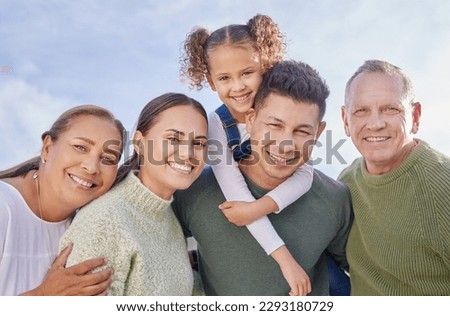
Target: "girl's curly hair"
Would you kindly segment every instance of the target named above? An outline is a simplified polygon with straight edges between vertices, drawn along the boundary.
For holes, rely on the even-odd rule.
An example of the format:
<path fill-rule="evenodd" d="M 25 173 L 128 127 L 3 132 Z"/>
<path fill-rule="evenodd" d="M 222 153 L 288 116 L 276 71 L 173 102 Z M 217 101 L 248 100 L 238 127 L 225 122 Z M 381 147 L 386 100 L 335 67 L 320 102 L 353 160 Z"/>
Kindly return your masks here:
<path fill-rule="evenodd" d="M 188 79 L 190 88 L 202 89 L 207 83 L 206 75 L 208 72 L 208 53 L 209 51 L 222 45 L 230 45 L 251 44 L 260 57 L 263 69 L 266 71 L 272 67 L 276 62 L 283 60 L 286 46 L 285 41 L 285 37 L 281 32 L 278 26 L 269 16 L 258 14 L 252 18 L 245 24 L 234 24 L 223 27 L 211 33 L 203 27 L 196 27 L 188 34 L 184 44 L 184 53 L 180 59 L 180 77 L 184 80 Z"/>

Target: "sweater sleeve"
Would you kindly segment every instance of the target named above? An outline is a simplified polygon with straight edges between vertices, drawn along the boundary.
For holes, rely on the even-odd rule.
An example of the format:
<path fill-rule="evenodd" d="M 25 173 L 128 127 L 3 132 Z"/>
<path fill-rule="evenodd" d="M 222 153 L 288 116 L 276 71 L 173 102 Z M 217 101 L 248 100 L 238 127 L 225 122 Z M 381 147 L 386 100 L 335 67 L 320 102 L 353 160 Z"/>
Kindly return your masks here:
<path fill-rule="evenodd" d="M 119 235 L 115 228 L 117 224 L 115 220 L 114 212 L 108 212 L 108 207 L 99 203 L 94 203 L 86 206 L 78 212 L 69 228 L 61 240 L 60 245 L 60 250 L 67 246 L 69 242 L 73 242 L 73 249 L 68 259 L 66 266 L 68 267 L 92 258 L 103 257 L 107 259 L 107 265 L 100 268 L 112 267 L 114 272 L 114 280 L 109 289 L 109 295 L 123 295 L 126 278 L 129 271 L 129 267 L 125 267 L 123 260 L 119 261 L 119 247 L 117 242 Z"/>
<path fill-rule="evenodd" d="M 256 200 L 251 193 L 239 168 L 238 164 L 233 158 L 232 152 L 228 147 L 226 134 L 222 127 L 221 121 L 219 117 L 215 112 L 209 115 L 209 126 L 208 137 L 210 141 L 216 147 L 214 151 L 209 151 L 209 162 L 221 189 L 227 201 L 239 201 L 252 202 Z M 246 226 L 252 235 L 262 247 L 268 255 L 275 250 L 285 244 L 275 230 L 267 216 L 261 218 Z"/>
<path fill-rule="evenodd" d="M 234 160 L 233 155 L 230 149 L 227 145 L 227 138 L 219 117 L 216 113 L 210 114 L 208 136 L 210 147 L 214 147 L 214 149 L 208 152 L 209 162 L 221 189 L 227 201 L 241 201 L 250 202 L 255 201 L 255 199 L 248 188 L 244 178 L 239 169 L 238 163 Z"/>
<path fill-rule="evenodd" d="M 279 208 L 278 214 L 280 212 L 289 205 L 298 199 L 303 195 L 310 190 L 313 180 L 313 168 L 310 164 L 305 164 L 298 168 L 295 173 L 271 191 L 267 193 L 276 203 Z"/>

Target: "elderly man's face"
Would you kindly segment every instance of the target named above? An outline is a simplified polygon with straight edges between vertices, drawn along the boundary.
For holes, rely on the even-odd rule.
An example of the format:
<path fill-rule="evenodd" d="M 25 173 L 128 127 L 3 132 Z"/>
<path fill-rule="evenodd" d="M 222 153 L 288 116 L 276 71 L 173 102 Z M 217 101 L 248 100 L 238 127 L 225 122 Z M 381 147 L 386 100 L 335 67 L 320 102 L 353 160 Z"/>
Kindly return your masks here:
<path fill-rule="evenodd" d="M 275 186 L 284 181 L 295 172 L 297 168 L 309 160 L 314 144 L 324 129 L 326 124 L 319 121 L 319 105 L 296 101 L 288 97 L 271 93 L 265 100 L 265 106 L 256 113 L 252 108 L 246 118 L 247 127 L 252 143 L 253 161 L 250 161 L 253 165 L 252 174 L 250 178 L 263 187 L 270 188 Z"/>
<path fill-rule="evenodd" d="M 351 137 L 354 144 L 365 160 L 368 171 L 373 174 L 383 174 L 397 167 L 406 158 L 413 146 L 413 136 L 418 130 L 420 115 L 420 103 L 412 107 L 403 100 L 403 83 L 401 78 L 398 74 L 390 75 L 379 73 L 362 73 L 357 76 L 352 83 L 347 94 L 346 100 L 347 104 L 342 107 L 342 116 L 346 134 Z"/>

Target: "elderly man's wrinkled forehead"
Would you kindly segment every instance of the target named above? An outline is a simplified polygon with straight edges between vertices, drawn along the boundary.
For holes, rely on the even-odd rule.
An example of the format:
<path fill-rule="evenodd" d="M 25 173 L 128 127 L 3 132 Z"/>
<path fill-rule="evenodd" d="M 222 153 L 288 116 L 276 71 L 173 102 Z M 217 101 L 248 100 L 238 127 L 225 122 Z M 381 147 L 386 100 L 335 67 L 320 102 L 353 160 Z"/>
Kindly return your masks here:
<path fill-rule="evenodd" d="M 345 92 L 345 106 L 348 107 L 356 100 L 359 94 L 368 89 L 374 90 L 375 89 L 381 89 L 381 86 L 375 86 L 375 81 L 370 79 L 379 77 L 386 78 L 385 83 L 384 92 L 391 90 L 398 91 L 395 93 L 399 96 L 399 100 L 405 107 L 415 105 L 415 99 L 414 92 L 411 85 L 397 72 L 374 72 L 364 71 L 353 77 L 351 81 L 348 82 Z M 378 91 L 381 93 L 384 91 Z"/>

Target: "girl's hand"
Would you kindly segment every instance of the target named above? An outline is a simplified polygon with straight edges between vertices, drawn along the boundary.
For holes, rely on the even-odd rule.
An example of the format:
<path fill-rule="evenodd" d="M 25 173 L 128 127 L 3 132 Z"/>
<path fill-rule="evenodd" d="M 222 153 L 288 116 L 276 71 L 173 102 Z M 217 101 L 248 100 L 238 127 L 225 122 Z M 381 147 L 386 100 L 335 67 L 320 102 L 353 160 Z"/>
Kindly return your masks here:
<path fill-rule="evenodd" d="M 251 202 L 243 202 L 235 201 L 229 202 L 227 201 L 219 205 L 219 209 L 221 209 L 226 218 L 232 223 L 238 226 L 244 226 L 249 224 L 255 220 L 254 215 L 251 211 Z"/>
<path fill-rule="evenodd" d="M 292 256 L 286 247 L 287 246 L 282 246 L 273 252 L 271 255 L 277 262 L 279 265 L 283 275 L 290 287 L 289 295 L 294 296 L 305 296 L 310 293 L 312 289 L 310 280 L 308 275 Z"/>
<path fill-rule="evenodd" d="M 284 277 L 288 283 L 291 289 L 289 293 L 290 296 L 305 296 L 311 292 L 311 285 L 310 280 L 308 276 L 301 266 L 294 260 L 290 263 L 280 267 Z"/>
<path fill-rule="evenodd" d="M 265 216 L 273 212 L 278 211 L 278 207 L 274 201 L 269 196 L 265 196 L 261 198 L 252 202 L 232 201 L 227 201 L 218 206 L 230 222 L 238 226 L 245 226 L 264 216 Z"/>

